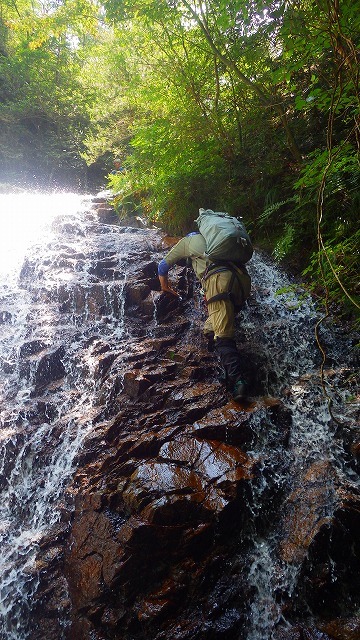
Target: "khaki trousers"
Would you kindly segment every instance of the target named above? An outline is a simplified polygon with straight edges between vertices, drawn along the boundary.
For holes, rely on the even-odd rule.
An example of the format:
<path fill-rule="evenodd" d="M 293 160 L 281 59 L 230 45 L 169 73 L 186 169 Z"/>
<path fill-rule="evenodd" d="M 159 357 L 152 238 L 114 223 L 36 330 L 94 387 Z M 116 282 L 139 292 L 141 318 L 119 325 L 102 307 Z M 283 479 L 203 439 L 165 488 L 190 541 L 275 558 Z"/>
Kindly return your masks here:
<path fill-rule="evenodd" d="M 227 299 L 212 302 L 207 304 L 209 316 L 204 325 L 203 331 L 205 335 L 213 332 L 215 338 L 234 338 L 235 334 L 235 311 L 233 302 Z M 209 276 L 203 283 L 206 300 L 210 300 L 213 296 L 228 292 L 232 276 L 232 271 L 222 271 Z M 251 283 L 250 276 L 245 272 L 240 269 L 236 269 L 237 275 L 234 281 L 231 292 L 236 307 L 241 308 L 250 294 Z"/>

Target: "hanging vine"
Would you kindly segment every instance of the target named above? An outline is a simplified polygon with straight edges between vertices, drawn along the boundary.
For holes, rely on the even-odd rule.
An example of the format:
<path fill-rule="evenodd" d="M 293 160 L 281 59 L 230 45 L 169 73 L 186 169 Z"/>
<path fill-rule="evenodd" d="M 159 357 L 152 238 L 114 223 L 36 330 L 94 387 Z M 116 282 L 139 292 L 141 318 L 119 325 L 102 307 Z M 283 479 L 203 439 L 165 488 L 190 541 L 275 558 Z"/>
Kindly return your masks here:
<path fill-rule="evenodd" d="M 358 116 L 355 116 L 355 124 L 342 144 L 333 152 L 333 133 L 336 108 L 341 99 L 343 89 L 342 72 L 344 66 L 348 67 L 354 87 L 356 99 L 359 104 L 359 68 L 357 64 L 354 71 L 354 61 L 357 62 L 357 53 L 352 40 L 344 36 L 339 19 L 339 0 L 328 0 L 329 25 L 336 28 L 330 28 L 330 34 L 335 53 L 339 57 L 335 75 L 335 80 L 328 120 L 327 133 L 327 146 L 328 160 L 323 172 L 318 192 L 317 207 L 317 227 L 318 259 L 319 269 L 322 277 L 325 294 L 324 304 L 325 308 L 325 313 L 316 324 L 315 331 L 315 338 L 322 357 L 320 372 L 321 376 L 321 382 L 324 394 L 327 399 L 330 414 L 336 423 L 341 424 L 332 411 L 333 399 L 327 391 L 325 376 L 326 352 L 320 340 L 319 331 L 321 325 L 330 316 L 329 303 L 329 290 L 325 276 L 323 259 L 327 262 L 336 281 L 349 301 L 359 310 L 360 306 L 349 292 L 336 271 L 325 245 L 322 232 L 322 225 L 324 217 L 324 194 L 327 176 L 336 157 L 350 138 L 355 135 L 359 155 L 359 127 Z"/>

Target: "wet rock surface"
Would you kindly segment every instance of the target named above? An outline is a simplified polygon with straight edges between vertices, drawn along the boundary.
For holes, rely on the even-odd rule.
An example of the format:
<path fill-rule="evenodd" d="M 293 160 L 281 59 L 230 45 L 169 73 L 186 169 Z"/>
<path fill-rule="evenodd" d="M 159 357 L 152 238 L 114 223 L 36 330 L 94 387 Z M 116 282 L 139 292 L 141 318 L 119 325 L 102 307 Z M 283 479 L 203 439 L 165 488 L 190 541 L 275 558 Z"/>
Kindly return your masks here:
<path fill-rule="evenodd" d="M 38 426 L 46 427 L 46 445 L 34 458 L 34 466 L 45 465 L 69 424 L 87 432 L 72 461 L 73 472 L 64 492 L 55 499 L 59 516 L 39 542 L 36 558 L 27 578 L 33 586 L 29 638 L 49 640 L 239 640 L 354 640 L 359 638 L 360 562 L 357 417 L 351 404 L 339 424 L 326 412 L 316 353 L 310 363 L 307 353 L 314 321 L 306 310 L 291 327 L 281 304 L 266 317 L 268 264 L 264 261 L 253 275 L 254 287 L 247 311 L 240 315 L 237 338 L 245 374 L 251 385 L 251 397 L 241 405 L 233 403 L 223 384 L 215 356 L 207 351 L 201 330 L 206 314 L 199 290 L 186 266 L 177 266 L 171 274 L 182 299 L 160 292 L 155 268 L 168 243 L 157 230 L 119 227 L 109 206 L 100 199 L 97 221 L 91 218 L 84 232 L 70 221 L 62 223 L 61 233 L 86 237 L 90 248 L 76 251 L 63 242 L 49 251 L 53 257 L 39 266 L 29 257 L 20 274 L 21 285 L 29 290 L 35 273 L 52 274 L 36 291 L 35 301 L 47 305 L 49 329 L 43 336 L 29 331 L 20 348 L 18 369 L 21 381 L 28 381 L 31 391 L 16 421 L 17 432 L 8 448 L 7 474 L 11 473 L 16 448 L 25 446 L 26 434 Z M 337 393 L 333 407 L 335 413 L 342 411 L 344 396 L 353 398 L 357 361 L 354 350 L 343 374 L 340 353 L 333 350 L 340 337 L 323 334 L 332 358 L 327 377 L 336 379 Z M 71 318 L 71 324 L 55 325 L 54 315 Z M 88 387 L 85 402 L 79 392 L 81 381 Z M 113 238 L 124 237 L 115 252 Z M 10 413 L 3 422 L 6 428 L 11 424 Z M 69 430 L 69 448 L 76 437 Z M 88 240 L 102 236 L 100 245 Z M 64 282 L 58 282 L 59 274 L 67 274 Z M 11 319 L 2 311 L 2 323 Z"/>
<path fill-rule="evenodd" d="M 88 638 L 91 629 L 102 637 L 117 637 L 119 633 L 142 638 L 145 630 L 154 637 L 167 637 L 191 633 L 193 637 L 210 637 L 215 633 L 234 630 L 244 621 L 245 612 L 241 584 L 230 587 L 222 572 L 223 564 L 228 562 L 227 546 L 235 548 L 238 535 L 250 516 L 251 478 L 258 473 L 257 462 L 238 446 L 239 442 L 250 445 L 257 435 L 250 416 L 261 412 L 263 428 L 273 424 L 274 407 L 260 407 L 255 403 L 244 412 L 228 399 L 218 381 L 212 357 L 203 349 L 181 344 L 183 337 L 183 310 L 179 310 L 179 328 L 174 320 L 167 327 L 167 338 L 145 339 L 131 357 L 131 370 L 124 369 L 124 388 L 117 398 L 122 410 L 104 426 L 99 426 L 97 438 L 82 455 L 88 456 L 88 467 L 83 468 L 73 478 L 76 494 L 75 509 L 65 560 L 70 596 L 76 612 L 69 637 Z M 224 593 L 222 606 L 213 591 Z M 199 607 L 210 611 L 199 616 Z M 222 427 L 217 434 L 214 429 L 217 422 Z M 167 314 L 165 302 L 162 311 Z"/>

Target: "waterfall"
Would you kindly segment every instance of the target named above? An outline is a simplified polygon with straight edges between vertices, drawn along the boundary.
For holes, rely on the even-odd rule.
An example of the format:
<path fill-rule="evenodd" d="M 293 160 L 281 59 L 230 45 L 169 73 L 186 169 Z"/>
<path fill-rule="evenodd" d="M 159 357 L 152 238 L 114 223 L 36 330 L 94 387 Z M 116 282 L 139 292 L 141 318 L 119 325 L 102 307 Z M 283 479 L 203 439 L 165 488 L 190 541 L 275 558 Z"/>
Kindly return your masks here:
<path fill-rule="evenodd" d="M 62 519 L 72 505 L 67 490 L 84 443 L 100 423 L 111 416 L 114 389 L 98 383 L 99 353 L 110 357 L 128 351 L 131 337 L 124 309 L 127 278 L 131 270 L 136 274 L 136 258 L 143 251 L 149 264 L 159 256 L 158 230 L 126 228 L 102 222 L 93 208 L 91 197 L 65 193 L 1 195 L 0 242 L 0 386 L 1 390 L 0 439 L 0 543 L 0 640 L 26 640 L 31 632 L 32 599 L 38 587 L 37 553 L 42 540 Z M 246 453 L 258 461 L 260 472 L 253 482 L 251 507 L 254 520 L 247 542 L 246 570 L 249 589 L 247 640 L 270 640 L 283 619 L 282 602 L 293 597 L 302 561 L 290 547 L 284 548 L 281 541 L 291 496 L 306 489 L 307 478 L 314 466 L 329 463 L 334 467 L 334 482 L 343 476 L 351 486 L 356 484 L 355 474 L 338 448 L 334 434 L 336 430 L 319 373 L 321 358 L 313 333 L 320 314 L 309 295 L 263 256 L 257 252 L 249 265 L 253 286 L 252 297 L 240 317 L 240 335 L 245 343 L 251 343 L 256 330 L 256 356 L 261 360 L 259 387 L 262 395 L 280 398 L 293 415 L 290 442 L 286 451 L 272 439 L 271 431 L 259 435 L 257 446 Z M 326 382 L 335 414 L 344 417 L 350 426 L 355 425 L 355 413 L 347 400 L 353 391 L 340 381 L 347 338 L 324 322 L 319 331 L 333 362 L 331 385 Z M 137 336 L 157 337 L 157 308 L 155 302 Z M 332 514 L 334 486 L 326 482 L 326 509 Z M 120 368 L 116 385 L 121 391 L 122 373 Z M 269 487 L 276 496 L 273 505 Z M 195 311 L 199 322 L 201 309 Z"/>
<path fill-rule="evenodd" d="M 249 268 L 258 305 L 249 305 L 243 315 L 242 326 L 248 340 L 259 319 L 259 307 L 261 308 L 262 336 L 259 350 L 266 354 L 267 369 L 263 387 L 270 396 L 281 397 L 285 405 L 291 410 L 293 427 L 287 453 L 281 455 L 285 461 L 275 472 L 277 452 L 273 448 L 270 458 L 266 441 L 253 454 L 263 459 L 263 476 L 259 487 L 254 487 L 255 501 L 263 508 L 262 495 L 266 489 L 266 471 L 273 476 L 271 481 L 279 486 L 287 485 L 286 497 L 279 505 L 270 529 L 254 537 L 249 560 L 249 584 L 254 594 L 249 613 L 249 628 L 247 640 L 271 640 L 278 624 L 284 623 L 281 610 L 285 598 L 291 599 L 296 586 L 303 558 L 285 557 L 281 550 L 281 540 L 286 512 L 286 501 L 292 492 L 301 491 L 304 480 L 314 465 L 331 463 L 336 470 L 333 481 L 344 473 L 355 490 L 358 485 L 358 477 L 342 459 L 334 435 L 336 426 L 329 410 L 329 405 L 320 376 L 320 365 L 321 357 L 315 339 L 315 327 L 322 314 L 304 288 L 294 282 L 266 259 L 256 255 Z M 350 426 L 355 427 L 357 423 L 346 404 L 348 389 L 339 383 L 342 373 L 342 358 L 346 349 L 341 343 L 340 331 L 333 335 L 334 327 L 326 326 L 320 330 L 320 338 L 325 340 L 333 358 L 340 358 L 331 382 L 327 390 L 334 400 L 334 407 Z M 333 486 L 327 486 L 327 517 L 333 514 Z"/>
<path fill-rule="evenodd" d="M 0 423 L 1 457 L 0 540 L 1 544 L 0 573 L 0 637 L 7 640 L 21 640 L 27 637 L 28 619 L 31 614 L 31 597 L 37 586 L 33 569 L 39 542 L 44 534 L 60 520 L 66 486 L 74 467 L 74 460 L 84 440 L 93 428 L 93 416 L 97 414 L 93 352 L 109 338 L 115 347 L 124 334 L 123 301 L 122 293 L 125 282 L 122 260 L 134 250 L 136 229 L 126 235 L 112 225 L 100 224 L 88 197 L 67 193 L 37 194 L 1 195 L 2 207 L 0 226 L 0 277 L 1 281 L 0 312 L 1 349 L 0 354 L 1 412 Z M 50 378 L 51 384 L 44 393 L 44 384 Z"/>

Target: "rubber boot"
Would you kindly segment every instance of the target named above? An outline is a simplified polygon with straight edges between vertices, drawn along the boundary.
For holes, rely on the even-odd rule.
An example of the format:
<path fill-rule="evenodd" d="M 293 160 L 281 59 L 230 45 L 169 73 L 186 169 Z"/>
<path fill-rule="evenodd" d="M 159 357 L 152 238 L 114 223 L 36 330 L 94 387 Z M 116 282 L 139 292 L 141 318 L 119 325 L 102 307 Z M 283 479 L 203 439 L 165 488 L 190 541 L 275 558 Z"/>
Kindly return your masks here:
<path fill-rule="evenodd" d="M 207 351 L 211 353 L 215 351 L 215 345 L 214 332 L 208 332 L 204 334 L 204 336 L 207 341 Z"/>
<path fill-rule="evenodd" d="M 242 376 L 239 354 L 234 340 L 230 338 L 216 338 L 215 343 L 215 351 L 219 358 L 225 373 L 227 387 L 232 394 L 235 401 L 241 400 L 246 397 L 246 386 Z"/>

